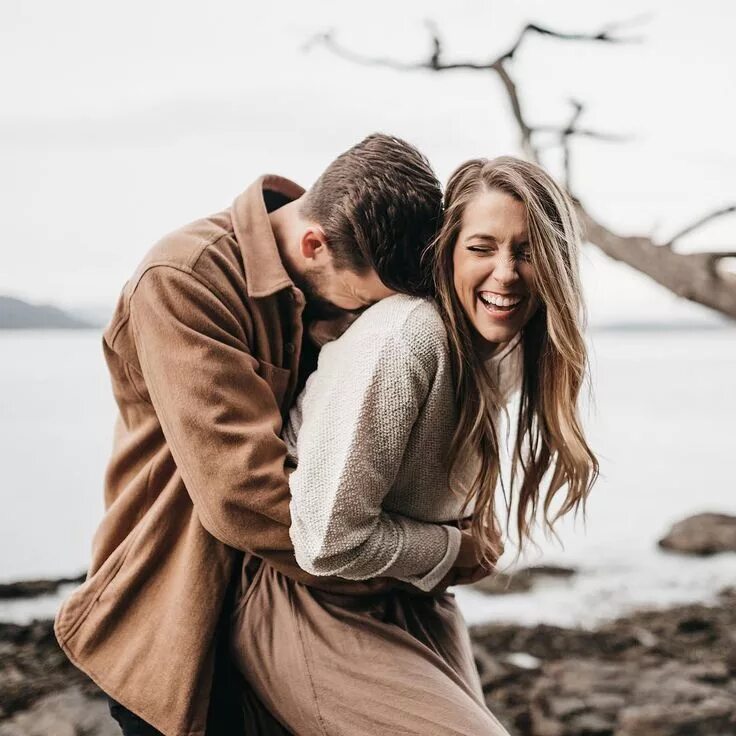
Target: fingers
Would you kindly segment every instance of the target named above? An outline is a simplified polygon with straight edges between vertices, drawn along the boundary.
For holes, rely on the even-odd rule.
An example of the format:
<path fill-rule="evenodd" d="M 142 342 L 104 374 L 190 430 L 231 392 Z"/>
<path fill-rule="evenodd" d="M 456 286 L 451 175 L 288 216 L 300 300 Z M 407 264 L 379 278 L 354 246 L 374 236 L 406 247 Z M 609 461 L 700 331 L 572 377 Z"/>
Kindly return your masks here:
<path fill-rule="evenodd" d="M 477 566 L 465 568 L 455 568 L 455 576 L 452 585 L 463 585 L 475 583 L 489 575 L 492 571 L 478 564 Z"/>
<path fill-rule="evenodd" d="M 336 339 L 356 320 L 359 315 L 351 312 L 344 312 L 330 320 L 320 320 L 312 321 L 307 327 L 307 332 L 313 343 L 320 347 Z"/>

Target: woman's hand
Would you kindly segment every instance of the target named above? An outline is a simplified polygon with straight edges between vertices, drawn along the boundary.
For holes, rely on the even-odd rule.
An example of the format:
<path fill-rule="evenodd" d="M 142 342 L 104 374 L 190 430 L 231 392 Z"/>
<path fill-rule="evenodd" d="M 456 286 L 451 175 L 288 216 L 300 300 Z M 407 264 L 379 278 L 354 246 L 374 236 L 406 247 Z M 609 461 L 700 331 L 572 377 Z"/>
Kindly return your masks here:
<path fill-rule="evenodd" d="M 472 568 L 453 568 L 454 577 L 450 585 L 466 585 L 476 583 L 489 575 L 493 572 L 493 568 L 480 564 Z"/>
<path fill-rule="evenodd" d="M 454 577 L 451 584 L 458 585 L 471 584 L 480 580 L 492 573 L 496 560 L 483 560 L 473 536 L 468 528 L 461 530 L 461 540 L 459 552 L 453 567 Z"/>
<path fill-rule="evenodd" d="M 469 523 L 461 523 L 461 541 L 458 555 L 453 566 L 442 581 L 436 586 L 435 591 L 442 591 L 451 586 L 472 584 L 488 576 L 493 572 L 498 556 L 488 560 L 482 560 L 471 532 Z M 503 551 L 503 546 L 499 540 L 499 556 Z"/>
<path fill-rule="evenodd" d="M 457 557 L 452 567 L 438 585 L 433 589 L 434 593 L 444 592 L 449 586 L 469 584 L 476 582 L 488 576 L 493 570 L 496 560 L 495 558 L 490 562 L 482 560 L 470 530 L 470 524 L 461 524 L 461 541 Z"/>
<path fill-rule="evenodd" d="M 462 530 L 459 551 L 453 567 L 466 568 L 474 568 L 481 564 L 482 560 L 473 536 L 469 530 Z"/>

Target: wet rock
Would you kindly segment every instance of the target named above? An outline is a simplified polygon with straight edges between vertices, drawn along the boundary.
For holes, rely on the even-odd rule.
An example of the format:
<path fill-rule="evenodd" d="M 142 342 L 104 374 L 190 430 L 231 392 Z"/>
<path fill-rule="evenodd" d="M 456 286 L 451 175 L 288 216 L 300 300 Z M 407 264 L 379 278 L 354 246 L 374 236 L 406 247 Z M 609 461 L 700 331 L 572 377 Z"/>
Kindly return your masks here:
<path fill-rule="evenodd" d="M 0 722 L 14 714 L 30 708 L 38 701 L 48 695 L 62 691 L 77 684 L 86 694 L 99 693 L 98 688 L 70 663 L 57 644 L 53 631 L 53 623 L 49 621 L 36 621 L 26 626 L 0 623 Z"/>
<path fill-rule="evenodd" d="M 31 707 L 0 723 L 0 736 L 80 736 L 85 734 L 97 736 L 120 736 L 120 730 L 116 723 L 110 716 L 106 700 L 100 695 L 89 695 L 78 687 L 72 687 L 57 693 L 46 695 L 35 702 Z"/>
<path fill-rule="evenodd" d="M 550 714 L 557 719 L 568 719 L 573 716 L 587 710 L 587 706 L 585 701 L 579 697 L 562 696 L 549 698 L 548 706 Z"/>
<path fill-rule="evenodd" d="M 0 583 L 0 599 L 12 599 L 31 598 L 55 593 L 61 585 L 68 584 L 77 584 L 83 582 L 86 577 L 86 572 L 76 577 L 70 578 L 46 579 L 27 581 L 22 581 L 7 583 Z"/>
<path fill-rule="evenodd" d="M 675 524 L 659 542 L 659 546 L 664 549 L 692 555 L 708 556 L 723 552 L 736 552 L 736 516 L 712 513 L 703 513 L 685 519 Z"/>
<path fill-rule="evenodd" d="M 736 682 L 724 686 L 699 681 L 697 666 L 675 662 L 649 667 L 640 662 L 612 663 L 599 660 L 580 660 L 555 663 L 546 668 L 531 694 L 532 733 L 556 733 L 560 736 L 577 736 L 608 733 L 617 736 L 693 736 L 736 733 L 736 716 Z"/>
<path fill-rule="evenodd" d="M 541 660 L 525 652 L 513 652 L 504 656 L 504 662 L 519 669 L 526 670 L 538 670 L 541 664 Z"/>
<path fill-rule="evenodd" d="M 518 574 L 512 575 L 500 572 L 497 572 L 473 584 L 473 589 L 488 595 L 502 595 L 526 592 L 532 589 L 532 578 L 529 576 L 523 576 Z"/>
<path fill-rule="evenodd" d="M 479 675 L 482 687 L 485 691 L 500 684 L 512 675 L 512 671 L 498 658 L 491 655 L 486 648 L 473 645 L 473 650 L 475 662 Z"/>
<path fill-rule="evenodd" d="M 573 568 L 553 565 L 537 565 L 524 568 L 519 572 L 528 574 L 533 577 L 569 578 L 575 575 L 577 571 Z"/>
<path fill-rule="evenodd" d="M 716 695 L 713 698 L 695 703 L 678 703 L 667 705 L 648 704 L 626 708 L 622 711 L 616 736 L 710 736 L 732 734 L 736 734 L 736 720 L 734 714 L 733 701 L 729 702 L 727 697 Z"/>
<path fill-rule="evenodd" d="M 496 624 L 473 628 L 472 634 L 476 649 L 508 669 L 510 653 L 528 653 L 540 660 L 537 669 L 525 672 L 509 667 L 504 678 L 490 679 L 484 690 L 489 706 L 515 736 L 736 736 L 736 590 L 725 590 L 716 606 L 690 605 L 664 610 L 643 611 L 608 623 L 593 631 L 546 626 L 524 627 Z"/>
<path fill-rule="evenodd" d="M 567 567 L 548 565 L 539 565 L 522 568 L 511 573 L 497 572 L 479 581 L 473 585 L 474 590 L 490 595 L 502 595 L 526 592 L 532 589 L 534 585 L 544 579 L 566 579 L 576 575 L 576 570 Z"/>

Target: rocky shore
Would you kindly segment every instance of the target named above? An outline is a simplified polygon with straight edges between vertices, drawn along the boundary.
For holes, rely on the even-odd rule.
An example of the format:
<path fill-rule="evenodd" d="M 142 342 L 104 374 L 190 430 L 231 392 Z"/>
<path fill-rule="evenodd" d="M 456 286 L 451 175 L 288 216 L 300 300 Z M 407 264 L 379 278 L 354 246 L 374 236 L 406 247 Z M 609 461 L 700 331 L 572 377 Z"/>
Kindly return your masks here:
<path fill-rule="evenodd" d="M 528 627 L 505 624 L 487 625 L 471 629 L 476 657 L 488 703 L 514 736 L 724 736 L 736 734 L 736 589 L 724 590 L 715 605 L 689 605 L 663 610 L 637 613 L 608 623 L 595 630 L 568 629 L 545 625 Z M 50 621 L 37 621 L 28 625 L 0 624 L 0 736 L 116 736 L 119 732 L 107 713 L 106 705 L 97 688 L 68 662 L 56 643 Z"/>
<path fill-rule="evenodd" d="M 591 630 L 547 625 L 526 626 L 495 623 L 470 629 L 476 660 L 489 707 L 504 722 L 512 736 L 736 736 L 736 586 L 723 591 L 711 605 L 695 604 L 632 613 Z M 45 620 L 23 625 L 0 622 L 0 736 L 119 736 L 119 730 L 108 714 L 106 702 L 96 686 L 70 664 L 56 642 L 51 621 Z M 659 543 L 661 548 L 683 554 L 703 556 L 736 552 L 736 517 L 719 514 L 700 514 L 677 523 Z M 539 566 L 518 571 L 511 577 L 499 574 L 482 582 L 476 589 L 492 596 L 531 590 L 539 579 L 574 577 L 574 569 Z M 0 599 L 26 598 L 52 592 L 61 584 L 74 580 L 44 580 L 0 585 Z"/>
<path fill-rule="evenodd" d="M 722 592 L 715 606 L 687 605 L 664 610 L 641 612 L 612 621 L 592 631 L 560 628 L 546 625 L 527 627 L 495 624 L 472 629 L 476 658 L 489 705 L 515 735 L 524 736 L 723 736 L 736 734 L 736 588 Z"/>

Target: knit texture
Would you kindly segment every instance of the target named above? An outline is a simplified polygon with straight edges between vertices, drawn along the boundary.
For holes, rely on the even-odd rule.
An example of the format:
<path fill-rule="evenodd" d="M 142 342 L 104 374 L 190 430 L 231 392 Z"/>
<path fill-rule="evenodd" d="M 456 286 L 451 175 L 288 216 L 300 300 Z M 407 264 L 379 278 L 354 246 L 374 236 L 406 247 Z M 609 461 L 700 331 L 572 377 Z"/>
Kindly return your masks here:
<path fill-rule="evenodd" d="M 299 566 L 314 575 L 333 575 L 356 580 L 388 575 L 429 591 L 443 578 L 457 558 L 461 534 L 455 522 L 460 518 L 472 468 L 448 478 L 448 454 L 457 419 L 446 331 L 436 307 L 431 301 L 399 295 L 382 300 L 368 310 L 340 338 L 321 349 L 318 366 L 292 409 L 283 437 L 298 466 L 290 477 L 292 526 L 290 532 Z M 495 359 L 501 380 L 511 384 L 518 367 L 506 360 L 508 349 Z"/>

